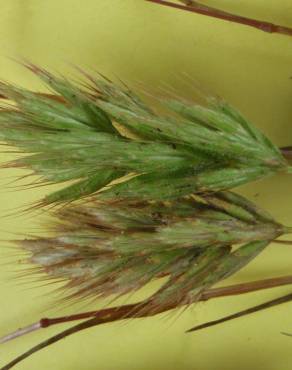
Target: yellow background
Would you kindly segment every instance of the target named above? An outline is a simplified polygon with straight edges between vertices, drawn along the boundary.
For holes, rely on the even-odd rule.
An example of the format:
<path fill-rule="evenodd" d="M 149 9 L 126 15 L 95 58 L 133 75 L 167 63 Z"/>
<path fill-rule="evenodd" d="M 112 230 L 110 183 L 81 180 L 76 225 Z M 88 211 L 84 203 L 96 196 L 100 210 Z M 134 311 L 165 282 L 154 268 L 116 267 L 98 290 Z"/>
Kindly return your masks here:
<path fill-rule="evenodd" d="M 40 84 L 10 58 L 26 58 L 49 69 L 72 75 L 71 63 L 86 68 L 92 68 L 114 78 L 118 77 L 130 83 L 141 83 L 149 89 L 170 84 L 179 94 L 194 96 L 198 86 L 223 97 L 238 108 L 279 145 L 292 145 L 292 38 L 279 35 L 270 35 L 250 28 L 158 6 L 141 0 L 9 0 L 0 0 L 0 78 L 32 88 L 38 88 Z M 230 370 L 237 369 L 292 370 L 292 338 L 281 335 L 281 331 L 292 331 L 292 303 L 194 334 L 184 334 L 184 330 L 194 325 L 247 307 L 291 291 L 292 287 L 288 287 L 223 299 L 213 300 L 190 309 L 181 315 L 175 314 L 101 326 L 71 337 L 35 355 L 17 367 L 23 370 L 200 370 Z M 41 215 L 31 214 L 23 216 L 17 214 L 18 207 L 40 198 L 48 189 L 18 191 L 6 185 L 17 172 L 8 170 L 0 170 L 1 242 L 0 299 L 0 336 L 22 325 L 28 324 L 43 316 L 51 316 L 93 309 L 96 305 L 82 304 L 66 307 L 56 307 L 54 303 L 53 286 L 43 286 L 24 279 L 15 279 L 15 273 L 21 271 L 18 261 L 22 257 L 16 254 L 12 262 L 6 240 L 14 238 L 13 233 L 28 233 L 37 231 Z M 243 193 L 269 211 L 281 222 L 292 225 L 292 176 L 280 175 L 242 188 Z M 292 26 L 292 0 L 204 0 L 205 4 L 216 5 L 242 14 Z M 292 247 L 272 245 L 250 265 L 227 282 L 229 283 L 289 274 L 292 268 Z M 0 346 L 0 365 L 4 365 L 10 359 L 36 343 L 70 325 L 62 325 Z M 0 154 L 4 160 L 10 157 L 6 154 Z M 16 215 L 8 217 L 11 209 Z"/>

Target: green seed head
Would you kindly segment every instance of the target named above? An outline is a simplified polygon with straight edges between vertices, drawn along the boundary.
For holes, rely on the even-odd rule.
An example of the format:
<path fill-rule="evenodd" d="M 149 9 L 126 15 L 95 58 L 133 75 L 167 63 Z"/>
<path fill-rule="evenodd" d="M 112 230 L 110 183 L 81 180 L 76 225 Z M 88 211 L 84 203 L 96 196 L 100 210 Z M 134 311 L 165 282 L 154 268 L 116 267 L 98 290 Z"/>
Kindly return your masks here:
<path fill-rule="evenodd" d="M 169 113 L 160 113 L 149 106 L 130 90 L 98 77 L 87 76 L 88 82 L 85 89 L 77 86 L 65 79 L 57 77 L 33 65 L 28 67 L 54 91 L 55 95 L 40 94 L 2 83 L 0 87 L 0 93 L 13 101 L 15 108 L 0 110 L 0 139 L 18 148 L 27 155 L 15 161 L 10 165 L 32 169 L 44 183 L 65 183 L 64 188 L 47 196 L 42 204 L 58 203 L 75 200 L 96 193 L 103 199 L 114 199 L 121 198 L 150 200 L 175 199 L 194 193 L 204 193 L 225 190 L 270 175 L 278 171 L 287 169 L 288 165 L 277 148 L 256 128 L 226 103 L 212 100 L 207 108 L 181 100 L 167 100 L 163 102 Z"/>

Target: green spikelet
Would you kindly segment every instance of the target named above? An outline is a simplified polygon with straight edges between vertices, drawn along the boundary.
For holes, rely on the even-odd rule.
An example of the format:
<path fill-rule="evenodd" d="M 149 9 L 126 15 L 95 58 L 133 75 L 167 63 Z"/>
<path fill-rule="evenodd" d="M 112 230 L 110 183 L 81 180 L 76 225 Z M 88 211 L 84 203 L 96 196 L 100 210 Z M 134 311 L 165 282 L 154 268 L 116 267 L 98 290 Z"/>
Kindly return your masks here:
<path fill-rule="evenodd" d="M 82 206 L 71 206 L 57 213 L 60 222 L 56 225 L 56 236 L 51 238 L 38 238 L 19 242 L 21 246 L 30 252 L 29 262 L 35 264 L 52 279 L 67 279 L 67 283 L 64 287 L 68 298 L 104 297 L 111 295 L 120 295 L 137 290 L 152 280 L 167 276 L 168 280 L 149 300 L 148 310 L 153 313 L 162 307 L 174 306 L 194 302 L 204 290 L 235 272 L 245 265 L 266 247 L 274 239 L 291 230 L 274 221 L 271 217 L 248 201 L 234 193 L 224 192 L 212 196 L 198 197 L 192 196 L 179 201 L 157 202 L 142 202 L 128 201 L 102 202 L 98 201 Z"/>
<path fill-rule="evenodd" d="M 122 88 L 105 79 L 87 76 L 88 86 L 81 88 L 62 78 L 56 77 L 41 69 L 32 65 L 27 65 L 30 69 L 42 79 L 56 95 L 40 94 L 6 84 L 0 84 L 0 93 L 15 103 L 15 108 L 0 110 L 0 139 L 20 149 L 26 156 L 9 164 L 13 166 L 29 168 L 39 175 L 44 183 L 66 183 L 64 188 L 47 196 L 42 204 L 58 203 L 75 200 L 99 192 L 99 198 L 115 199 L 120 198 L 151 200 L 176 199 L 189 194 L 228 189 L 288 169 L 288 165 L 277 148 L 258 130 L 230 106 L 225 103 L 212 100 L 209 107 L 203 107 L 180 100 L 168 100 L 162 103 L 169 109 L 167 114 L 156 112 L 133 93 L 126 88 Z"/>

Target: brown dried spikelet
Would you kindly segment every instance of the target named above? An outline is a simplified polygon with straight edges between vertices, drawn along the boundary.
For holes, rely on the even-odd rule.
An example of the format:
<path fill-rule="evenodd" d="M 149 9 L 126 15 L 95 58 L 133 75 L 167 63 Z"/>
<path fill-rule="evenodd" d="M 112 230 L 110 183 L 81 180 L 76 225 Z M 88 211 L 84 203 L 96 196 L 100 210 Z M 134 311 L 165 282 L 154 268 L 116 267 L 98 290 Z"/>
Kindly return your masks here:
<path fill-rule="evenodd" d="M 81 206 L 71 206 L 57 212 L 59 220 L 55 227 L 56 236 L 49 238 L 39 238 L 18 242 L 22 247 L 31 252 L 30 262 L 35 264 L 52 279 L 64 279 L 68 281 L 64 286 L 68 299 L 94 297 L 119 296 L 139 289 L 152 280 L 166 275 L 169 279 L 149 300 L 148 309 L 154 312 L 164 306 L 186 304 L 193 301 L 206 289 L 240 269 L 260 252 L 274 239 L 289 231 L 251 203 L 235 193 L 223 192 L 215 195 L 202 197 L 198 196 L 185 198 L 179 201 L 159 202 L 126 201 L 106 202 L 95 201 Z"/>

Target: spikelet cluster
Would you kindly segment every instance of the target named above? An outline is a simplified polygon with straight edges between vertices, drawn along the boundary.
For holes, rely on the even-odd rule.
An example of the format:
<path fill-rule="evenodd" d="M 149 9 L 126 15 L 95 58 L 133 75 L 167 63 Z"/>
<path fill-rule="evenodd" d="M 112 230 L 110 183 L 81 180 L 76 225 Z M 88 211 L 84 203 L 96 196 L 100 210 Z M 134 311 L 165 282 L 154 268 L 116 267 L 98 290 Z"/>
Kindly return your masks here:
<path fill-rule="evenodd" d="M 194 193 L 206 193 L 230 189 L 242 184 L 288 169 L 288 165 L 278 149 L 256 128 L 235 110 L 225 102 L 212 100 L 209 107 L 204 107 L 181 100 L 167 99 L 161 102 L 167 109 L 167 113 L 157 112 L 126 87 L 121 87 L 100 77 L 87 76 L 88 81 L 82 88 L 33 65 L 27 65 L 30 69 L 44 81 L 53 92 L 53 95 L 40 94 L 4 83 L 0 84 L 0 93 L 14 103 L 14 108 L 3 107 L 0 113 L 0 140 L 16 147 L 26 155 L 8 165 L 28 168 L 38 175 L 43 183 L 65 183 L 64 188 L 47 196 L 42 203 L 44 205 L 75 200 L 96 193 L 102 199 L 164 200 L 175 199 Z"/>
<path fill-rule="evenodd" d="M 59 221 L 56 225 L 56 236 L 49 238 L 37 238 L 20 242 L 21 246 L 30 252 L 29 262 L 36 264 L 40 270 L 55 280 L 66 280 L 65 290 L 68 294 L 67 298 L 105 297 L 111 295 L 119 296 L 139 289 L 154 279 L 167 276 L 167 281 L 149 300 L 149 311 L 154 312 L 158 308 L 184 304 L 194 301 L 206 289 L 240 269 L 265 248 L 273 240 L 290 230 L 275 221 L 267 214 L 242 197 L 230 192 L 221 192 L 216 195 L 200 197 L 199 196 L 165 202 L 127 201 L 103 202 L 97 201 L 80 206 L 71 206 L 57 212 Z"/>

